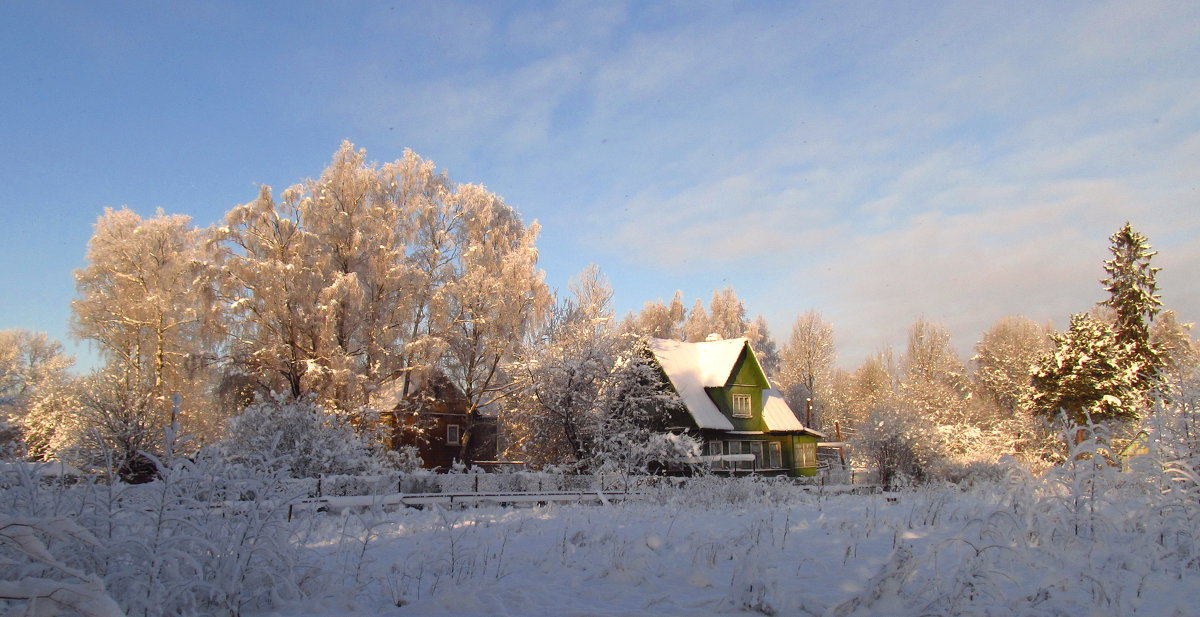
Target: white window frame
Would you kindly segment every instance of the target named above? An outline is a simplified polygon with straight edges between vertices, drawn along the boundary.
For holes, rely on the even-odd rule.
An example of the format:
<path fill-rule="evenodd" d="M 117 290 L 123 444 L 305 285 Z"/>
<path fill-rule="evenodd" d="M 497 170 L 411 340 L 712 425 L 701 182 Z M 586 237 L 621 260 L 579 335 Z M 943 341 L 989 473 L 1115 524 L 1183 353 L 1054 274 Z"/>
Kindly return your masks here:
<path fill-rule="evenodd" d="M 446 445 L 461 445 L 461 426 L 457 424 L 446 424 Z"/>
<path fill-rule="evenodd" d="M 751 395 L 747 394 L 731 394 L 731 401 L 732 415 L 736 418 L 751 418 L 753 415 L 753 400 Z"/>

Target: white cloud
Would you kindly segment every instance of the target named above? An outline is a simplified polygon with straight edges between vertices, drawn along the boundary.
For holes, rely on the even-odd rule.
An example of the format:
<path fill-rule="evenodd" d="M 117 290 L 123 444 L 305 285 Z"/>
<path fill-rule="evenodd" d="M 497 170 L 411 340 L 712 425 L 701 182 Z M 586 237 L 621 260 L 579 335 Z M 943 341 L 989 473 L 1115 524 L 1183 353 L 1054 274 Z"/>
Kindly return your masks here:
<path fill-rule="evenodd" d="M 898 341 L 916 316 L 946 322 L 964 351 L 995 319 L 1013 313 L 1060 321 L 1097 301 L 1106 237 L 1127 218 L 1151 235 L 1169 234 L 1172 268 L 1195 270 L 1198 254 L 1174 236 L 1195 238 L 1200 133 L 1200 43 L 1194 36 L 1197 8 L 1174 2 L 1151 8 L 1119 2 L 1103 5 L 959 3 L 938 7 L 923 5 L 896 15 L 895 7 L 704 7 L 671 15 L 663 7 L 568 5 L 492 17 L 487 49 L 502 49 L 519 63 L 389 83 L 386 65 L 361 71 L 353 91 L 363 123 L 401 122 L 470 151 L 497 151 L 510 178 L 534 175 L 554 184 L 528 188 L 534 211 L 588 211 L 562 230 L 547 226 L 543 236 L 645 276 L 671 281 L 711 272 L 740 272 L 756 281 L 727 280 L 738 289 L 755 288 L 750 310 L 787 318 L 817 304 L 836 325 L 849 363 L 885 341 Z M 1184 289 L 1175 295 L 1184 318 L 1200 319 L 1200 300 L 1192 282 L 1163 275 Z M 539 191 L 554 197 L 539 204 Z"/>

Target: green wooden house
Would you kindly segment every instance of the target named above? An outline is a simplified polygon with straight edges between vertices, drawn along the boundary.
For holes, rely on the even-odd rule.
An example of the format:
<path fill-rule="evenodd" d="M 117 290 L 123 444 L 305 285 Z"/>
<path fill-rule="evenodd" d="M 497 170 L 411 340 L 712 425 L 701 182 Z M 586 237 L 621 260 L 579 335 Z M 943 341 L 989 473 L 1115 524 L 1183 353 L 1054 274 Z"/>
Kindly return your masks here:
<path fill-rule="evenodd" d="M 704 445 L 703 462 L 722 473 L 757 473 L 767 475 L 812 476 L 817 474 L 817 442 L 825 435 L 803 425 L 779 392 L 771 386 L 746 338 L 715 340 L 711 336 L 709 341 L 692 343 L 651 338 L 648 348 L 674 390 L 678 393 L 687 409 L 678 428 L 700 437 Z"/>

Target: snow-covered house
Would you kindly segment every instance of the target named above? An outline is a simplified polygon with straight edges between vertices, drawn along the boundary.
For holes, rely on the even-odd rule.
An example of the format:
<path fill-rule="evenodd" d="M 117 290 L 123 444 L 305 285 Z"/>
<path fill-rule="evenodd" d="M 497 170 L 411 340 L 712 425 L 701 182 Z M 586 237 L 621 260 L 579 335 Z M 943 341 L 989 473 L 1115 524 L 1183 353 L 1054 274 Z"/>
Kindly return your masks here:
<path fill-rule="evenodd" d="M 403 447 L 416 447 L 424 468 L 445 471 L 463 458 L 462 439 L 469 425 L 471 430 L 467 455 L 467 462 L 495 461 L 497 451 L 497 424 L 494 415 L 478 414 L 472 419 L 468 411 L 469 403 L 461 391 L 441 373 L 435 372 L 415 377 L 412 395 L 397 403 L 392 410 L 381 413 L 381 419 L 391 434 L 391 448 L 396 449 Z"/>
<path fill-rule="evenodd" d="M 716 470 L 799 476 L 814 476 L 817 471 L 817 441 L 825 435 L 803 425 L 779 392 L 772 387 L 746 338 L 719 340 L 711 336 L 709 341 L 692 343 L 652 338 L 647 346 L 673 388 L 679 395 L 687 410 L 680 428 L 699 436 L 704 443 L 704 454 Z"/>

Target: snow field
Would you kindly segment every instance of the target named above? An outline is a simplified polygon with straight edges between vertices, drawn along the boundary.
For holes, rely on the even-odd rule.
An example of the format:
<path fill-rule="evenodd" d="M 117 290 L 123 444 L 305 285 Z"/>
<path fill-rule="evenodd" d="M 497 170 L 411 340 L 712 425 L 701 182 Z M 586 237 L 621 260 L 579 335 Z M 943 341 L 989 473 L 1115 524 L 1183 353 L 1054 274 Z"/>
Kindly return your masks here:
<path fill-rule="evenodd" d="M 964 491 L 954 487 L 929 488 L 896 495 L 811 494 L 764 482 L 744 487 L 716 479 L 619 505 L 372 512 L 312 520 L 305 543 L 341 574 L 315 615 L 445 615 L 826 615 L 841 617 L 856 615 L 1192 615 L 1200 604 L 1194 504 L 1172 506 L 1117 477 L 1068 482 L 1061 478 L 1033 479 L 1014 469 L 1005 482 Z"/>
<path fill-rule="evenodd" d="M 139 486 L 85 484 L 66 487 L 46 487 L 28 477 L 0 489 L 0 587 L 12 600 L 0 600 L 0 608 L 22 615 L 29 602 L 15 598 L 60 588 L 81 597 L 112 601 L 105 610 L 39 606 L 34 614 L 113 615 L 113 606 L 130 616 L 203 615 L 348 617 L 354 615 L 496 616 L 711 615 L 930 616 L 1195 615 L 1200 604 L 1200 479 L 1191 454 L 1162 451 L 1136 459 L 1125 473 L 1106 463 L 1091 441 L 1075 451 L 1065 464 L 1037 477 L 1010 463 L 975 484 L 926 486 L 902 492 L 866 495 L 769 479 L 708 477 L 639 488 L 640 498 L 608 504 L 418 509 L 363 506 L 336 513 L 302 511 L 288 521 L 288 506 L 307 496 L 281 474 L 200 459 L 175 465 L 161 481 Z"/>

